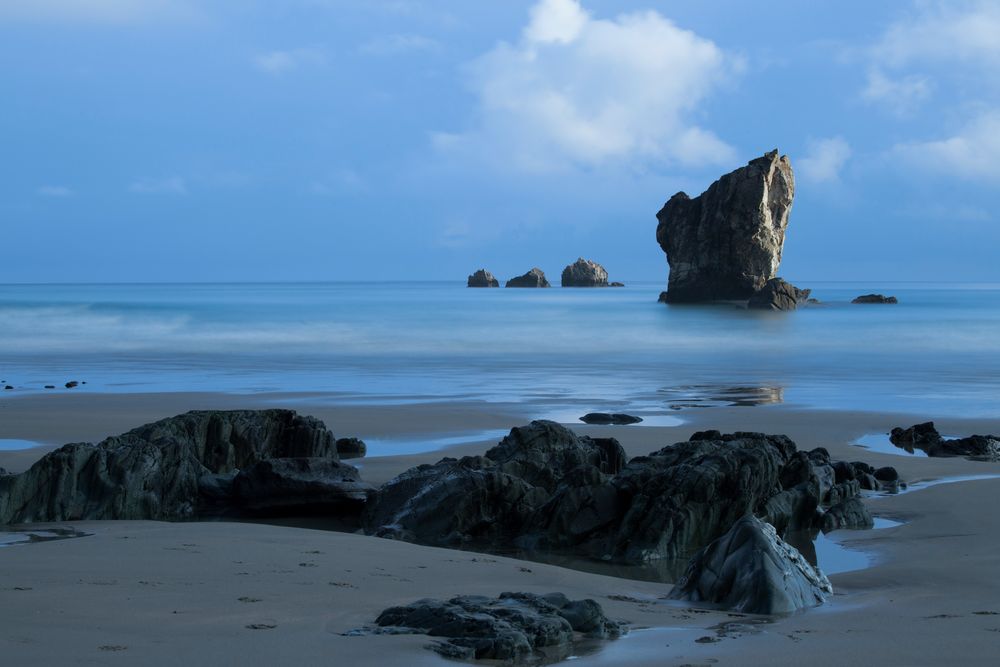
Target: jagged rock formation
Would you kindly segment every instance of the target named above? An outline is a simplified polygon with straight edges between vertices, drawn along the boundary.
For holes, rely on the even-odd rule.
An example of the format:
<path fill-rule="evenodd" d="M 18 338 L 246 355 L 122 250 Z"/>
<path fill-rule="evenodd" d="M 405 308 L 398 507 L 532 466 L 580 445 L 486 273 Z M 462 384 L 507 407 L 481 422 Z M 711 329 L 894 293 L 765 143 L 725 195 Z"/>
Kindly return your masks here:
<path fill-rule="evenodd" d="M 868 294 L 859 296 L 852 300 L 851 304 L 897 304 L 899 300 L 894 296 L 887 296 L 880 294 Z"/>
<path fill-rule="evenodd" d="M 361 458 L 365 456 L 367 451 L 367 446 L 362 440 L 352 437 L 340 438 L 336 440 L 336 448 L 339 458 L 344 459 Z"/>
<path fill-rule="evenodd" d="M 494 660 L 517 664 L 542 659 L 547 662 L 570 656 L 577 635 L 590 639 L 614 639 L 626 633 L 625 624 L 609 620 L 598 603 L 590 599 L 571 601 L 561 593 L 542 595 L 526 593 L 503 593 L 496 599 L 483 596 L 459 596 L 446 601 L 423 599 L 408 605 L 386 609 L 377 617 L 375 633 L 394 634 L 406 633 L 423 634 L 442 639 L 427 647 L 449 658 L 467 660 Z"/>
<path fill-rule="evenodd" d="M 904 429 L 899 427 L 893 428 L 890 434 L 890 442 L 912 453 L 918 448 L 931 457 L 949 457 L 962 456 L 978 460 L 1000 461 L 1000 437 L 992 435 L 974 435 L 963 438 L 945 439 L 937 430 L 933 422 L 926 422 Z"/>
<path fill-rule="evenodd" d="M 261 410 L 257 411 L 195 411 L 149 424 L 96 444 L 74 442 L 47 454 L 24 473 L 0 477 L 0 524 L 9 523 L 103 519 L 137 519 L 176 520 L 195 518 L 203 506 L 227 504 L 234 474 L 267 459 L 317 457 L 337 461 L 335 438 L 321 421 L 286 410 Z"/>
<path fill-rule="evenodd" d="M 363 525 L 367 533 L 437 546 L 462 545 L 503 549 L 515 544 L 523 548 L 557 550 L 606 561 L 635 564 L 686 560 L 698 549 L 721 536 L 740 518 L 751 513 L 775 525 L 779 531 L 820 529 L 826 508 L 859 495 L 863 483 L 857 478 L 871 467 L 831 461 L 825 449 L 800 452 L 786 436 L 708 431 L 694 434 L 691 439 L 624 463 L 624 452 L 614 439 L 584 438 L 553 422 L 537 421 L 516 429 L 485 456 L 450 459 L 413 468 L 383 486 L 369 501 Z M 873 475 L 868 475 L 874 488 L 881 485 Z"/>
<path fill-rule="evenodd" d="M 752 516 L 745 516 L 736 522 L 726 533 L 699 552 L 692 560 L 686 572 L 668 595 L 673 599 L 719 604 L 732 611 L 760 614 L 786 614 L 822 604 L 833 591 L 830 582 L 820 570 L 812 565 L 794 548 L 779 537 L 774 527 Z"/>
<path fill-rule="evenodd" d="M 564 269 L 561 276 L 561 286 L 566 287 L 608 287 L 608 275 L 604 267 L 592 261 L 579 258 L 578 260 Z"/>
<path fill-rule="evenodd" d="M 808 300 L 811 290 L 807 289 L 800 289 L 780 278 L 773 278 L 765 283 L 763 287 L 752 295 L 748 301 L 748 308 L 753 309 L 781 311 L 795 310 L 798 306 Z"/>
<path fill-rule="evenodd" d="M 541 269 L 535 267 L 522 275 L 508 280 L 505 287 L 510 288 L 514 287 L 519 288 L 546 288 L 551 286 Z"/>
<path fill-rule="evenodd" d="M 361 481 L 357 468 L 330 458 L 272 458 L 259 461 L 235 475 L 232 485 L 234 495 L 240 508 L 254 512 L 283 514 L 293 510 L 300 514 L 312 514 L 325 513 L 359 515 L 370 492 L 374 491 L 374 487 Z"/>
<path fill-rule="evenodd" d="M 499 282 L 493 275 L 493 274 L 485 269 L 480 269 L 468 277 L 467 287 L 476 287 L 480 288 L 499 287 Z"/>
<path fill-rule="evenodd" d="M 658 213 L 657 240 L 667 257 L 670 267 L 668 289 L 662 299 L 669 303 L 698 302 L 716 300 L 746 300 L 776 275 L 781 259 L 785 233 L 794 196 L 794 176 L 789 160 L 775 150 L 722 177 L 699 196 L 693 199 L 683 192 L 675 194 Z"/>

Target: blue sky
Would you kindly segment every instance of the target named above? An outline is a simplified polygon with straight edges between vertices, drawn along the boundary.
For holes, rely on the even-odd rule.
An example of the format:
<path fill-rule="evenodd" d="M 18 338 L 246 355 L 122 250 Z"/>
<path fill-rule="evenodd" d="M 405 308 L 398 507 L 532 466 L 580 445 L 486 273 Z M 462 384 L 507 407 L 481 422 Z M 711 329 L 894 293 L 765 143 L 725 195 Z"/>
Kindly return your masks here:
<path fill-rule="evenodd" d="M 716 177 L 775 147 L 790 156 L 799 181 L 781 273 L 792 280 L 935 280 L 1000 281 L 998 212 L 1000 180 L 1000 4 L 993 2 L 812 2 L 540 0 L 535 1 L 221 0 L 0 0 L 0 228 L 4 232 L 0 282 L 460 279 L 483 265 L 503 279 L 540 265 L 552 278 L 579 255 L 603 262 L 614 280 L 666 280 L 667 267 L 655 239 L 656 211 L 678 189 L 697 195 Z"/>

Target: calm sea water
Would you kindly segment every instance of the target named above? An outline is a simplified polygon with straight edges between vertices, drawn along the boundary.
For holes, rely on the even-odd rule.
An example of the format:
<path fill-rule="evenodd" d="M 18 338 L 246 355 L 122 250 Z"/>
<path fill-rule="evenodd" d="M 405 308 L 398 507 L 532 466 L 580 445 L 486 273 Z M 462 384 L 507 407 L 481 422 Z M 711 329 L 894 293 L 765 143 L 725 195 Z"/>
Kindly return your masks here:
<path fill-rule="evenodd" d="M 232 392 L 325 391 L 342 394 L 341 400 L 392 402 L 462 398 L 569 405 L 577 401 L 663 414 L 700 405 L 781 403 L 815 407 L 901 410 L 929 417 L 1000 415 L 1000 285 L 806 284 L 825 305 L 787 313 L 750 312 L 726 306 L 670 307 L 655 302 L 662 284 L 631 284 L 624 289 L 470 290 L 461 283 L 408 283 L 137 285 L 0 285 L 0 379 L 16 387 L 12 393 L 44 391 L 43 385 L 86 380 L 77 390 L 110 392 L 207 390 Z M 872 291 L 896 294 L 902 303 L 895 306 L 851 306 L 850 297 Z"/>

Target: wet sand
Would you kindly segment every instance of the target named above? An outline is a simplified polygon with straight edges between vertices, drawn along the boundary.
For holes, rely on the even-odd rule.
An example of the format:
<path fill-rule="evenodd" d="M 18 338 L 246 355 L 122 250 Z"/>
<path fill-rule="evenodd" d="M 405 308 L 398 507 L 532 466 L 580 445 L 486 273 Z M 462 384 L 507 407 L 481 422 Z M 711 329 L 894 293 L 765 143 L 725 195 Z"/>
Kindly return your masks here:
<path fill-rule="evenodd" d="M 787 618 L 759 619 L 698 610 L 662 600 L 670 585 L 619 579 L 529 562 L 309 529 L 238 523 L 78 522 L 59 525 L 88 532 L 90 536 L 0 548 L 0 654 L 11 664 L 306 664 L 455 665 L 422 648 L 430 640 L 423 636 L 343 636 L 339 634 L 371 622 L 382 608 L 420 598 L 468 594 L 496 595 L 506 590 L 553 591 L 599 600 L 609 615 L 631 621 L 639 629 L 572 662 L 577 665 L 786 664 L 933 664 L 959 659 L 968 664 L 993 664 L 1000 642 L 999 517 L 994 509 L 1000 494 L 1000 478 L 938 485 L 868 501 L 875 515 L 906 522 L 895 528 L 834 534 L 839 540 L 875 555 L 874 567 L 831 576 L 837 593 L 829 605 Z M 0 404 L 0 437 L 52 443 L 99 439 L 155 419 L 196 408 L 291 407 L 322 418 L 337 436 L 382 437 L 488 430 L 522 424 L 534 416 L 524 405 L 472 403 L 377 406 L 340 405 L 318 394 L 244 397 L 206 394 L 126 395 L 66 394 L 9 399 Z M 644 454 L 705 428 L 786 433 L 802 448 L 826 446 L 834 457 L 895 466 L 906 481 L 966 475 L 1000 474 L 1000 464 L 879 454 L 848 444 L 860 436 L 934 417 L 806 410 L 769 407 L 695 409 L 676 414 L 688 422 L 678 427 L 607 427 L 572 425 L 577 432 L 618 437 L 630 455 Z M 416 463 L 485 450 L 493 441 L 458 446 L 430 453 L 360 460 L 363 477 L 378 483 Z M 941 431 L 959 434 L 1000 432 L 1000 420 L 938 420 Z M 0 466 L 20 471 L 49 448 L 0 453 Z"/>

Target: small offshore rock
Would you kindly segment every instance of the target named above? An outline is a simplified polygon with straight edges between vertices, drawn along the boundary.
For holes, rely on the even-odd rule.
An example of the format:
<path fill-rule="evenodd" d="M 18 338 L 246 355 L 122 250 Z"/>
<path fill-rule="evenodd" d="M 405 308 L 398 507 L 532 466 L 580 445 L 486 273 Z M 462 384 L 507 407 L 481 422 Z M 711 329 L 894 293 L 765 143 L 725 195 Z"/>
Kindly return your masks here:
<path fill-rule="evenodd" d="M 508 280 L 505 287 L 510 288 L 546 288 L 551 286 L 546 278 L 544 272 L 539 268 L 535 267 L 522 275 Z"/>
<path fill-rule="evenodd" d="M 4 389 L 7 390 L 13 390 L 14 388 L 13 386 L 8 384 L 9 385 L 5 385 Z"/>
<path fill-rule="evenodd" d="M 608 287 L 608 275 L 604 267 L 597 263 L 583 258 L 578 258 L 578 260 L 564 269 L 561 276 L 561 283 L 563 287 Z"/>
<path fill-rule="evenodd" d="M 747 304 L 750 309 L 785 311 L 795 310 L 798 306 L 808 300 L 811 290 L 798 288 L 780 278 L 773 278 L 765 283 L 763 287 L 752 295 Z"/>
<path fill-rule="evenodd" d="M 609 283 L 609 287 L 625 287 L 624 283 L 616 281 L 614 282 Z"/>
<path fill-rule="evenodd" d="M 467 287 L 477 287 L 482 288 L 499 287 L 499 282 L 493 275 L 493 274 L 485 269 L 479 269 L 468 277 Z"/>
<path fill-rule="evenodd" d="M 859 296 L 853 299 L 851 303 L 854 304 L 897 304 L 899 300 L 894 296 L 887 296 L 880 294 L 868 294 Z"/>
<path fill-rule="evenodd" d="M 367 446 L 363 441 L 353 436 L 348 438 L 338 438 L 336 441 L 336 448 L 338 456 L 342 459 L 347 459 L 360 458 L 366 456 Z"/>
<path fill-rule="evenodd" d="M 65 388 L 69 389 L 77 387 L 80 383 L 77 381 L 70 381 L 65 383 Z"/>
<path fill-rule="evenodd" d="M 832 592 L 832 585 L 823 573 L 807 561 L 800 552 L 779 537 L 773 526 L 752 516 L 746 516 L 735 523 L 729 531 L 700 551 L 692 559 L 687 570 L 668 595 L 673 599 L 719 604 L 731 611 L 760 614 L 787 614 L 822 604 Z"/>
<path fill-rule="evenodd" d="M 55 389 L 55 386 L 53 385 L 46 385 L 45 384 L 44 389 Z"/>
<path fill-rule="evenodd" d="M 589 413 L 579 418 L 581 421 L 588 424 L 607 425 L 625 425 L 639 423 L 643 421 L 641 417 L 620 413 Z"/>
<path fill-rule="evenodd" d="M 589 599 L 572 601 L 562 594 L 503 593 L 497 598 L 482 596 L 459 596 L 446 600 L 423 599 L 405 606 L 392 607 L 383 611 L 376 619 L 377 634 L 425 634 L 443 640 L 427 647 L 446 657 L 465 660 L 495 660 L 518 664 L 533 660 L 537 650 L 544 650 L 547 658 L 563 659 L 572 654 L 573 644 L 577 634 L 589 639 L 614 639 L 628 632 L 625 624 L 608 619 L 598 603 Z"/>

